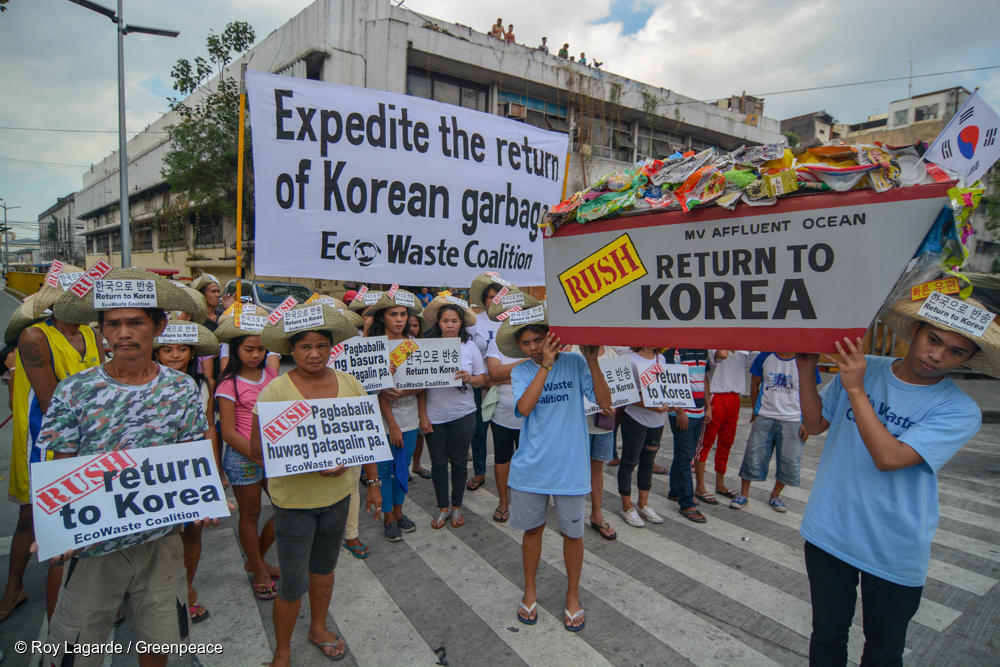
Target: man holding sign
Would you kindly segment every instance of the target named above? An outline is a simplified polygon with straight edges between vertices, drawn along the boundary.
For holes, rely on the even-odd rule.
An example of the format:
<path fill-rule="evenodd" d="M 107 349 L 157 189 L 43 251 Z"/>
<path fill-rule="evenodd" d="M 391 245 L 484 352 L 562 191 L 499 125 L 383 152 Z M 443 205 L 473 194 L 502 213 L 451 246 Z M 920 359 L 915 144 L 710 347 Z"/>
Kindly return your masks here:
<path fill-rule="evenodd" d="M 111 452 L 139 461 L 133 450 L 201 439 L 208 427 L 199 392 L 190 376 L 161 366 L 152 360 L 152 344 L 167 324 L 165 311 L 195 312 L 195 302 L 180 288 L 153 273 L 124 268 L 99 279 L 81 296 L 59 303 L 56 314 L 60 319 L 85 322 L 96 319 L 114 357 L 110 362 L 72 375 L 57 386 L 43 423 L 38 445 L 54 452 L 57 459 Z M 33 484 L 36 526 L 42 518 L 45 502 L 57 497 L 65 530 L 107 531 L 108 538 L 64 555 L 70 558 L 57 605 L 49 627 L 49 641 L 58 647 L 105 642 L 120 605 L 126 597 L 138 640 L 161 644 L 178 643 L 188 636 L 187 587 L 180 535 L 175 525 L 161 523 L 160 527 L 122 534 L 120 523 L 106 516 L 94 524 L 92 509 L 66 493 L 45 495 Z M 136 467 L 106 471 L 97 490 L 149 487 L 153 472 Z M 131 523 L 146 527 L 141 515 L 152 506 L 136 507 L 133 493 L 119 495 Z M 167 653 L 139 654 L 141 665 L 164 665 Z M 100 665 L 106 656 L 76 654 L 74 665 Z M 108 303 L 130 302 L 130 307 L 105 308 Z M 39 531 L 37 537 L 41 552 L 48 537 Z M 215 462 L 209 445 L 205 453 Z"/>
<path fill-rule="evenodd" d="M 1000 378 L 1000 328 L 993 314 L 972 298 L 963 301 L 936 292 L 921 301 L 900 300 L 881 317 L 897 336 L 912 342 L 904 359 L 865 357 L 860 339 L 835 343 L 840 372 L 820 393 L 813 382 L 801 382 L 799 390 L 804 426 L 813 435 L 829 430 L 800 531 L 805 540 L 805 559 L 813 606 L 810 664 L 846 665 L 848 632 L 855 610 L 858 582 L 860 576 L 865 644 L 861 664 L 901 664 L 907 627 L 918 608 L 929 564 L 931 542 L 938 522 L 937 472 L 981 428 L 980 408 L 947 375 L 961 366 Z M 813 377 L 819 355 L 799 354 L 797 358 L 799 377 Z"/>

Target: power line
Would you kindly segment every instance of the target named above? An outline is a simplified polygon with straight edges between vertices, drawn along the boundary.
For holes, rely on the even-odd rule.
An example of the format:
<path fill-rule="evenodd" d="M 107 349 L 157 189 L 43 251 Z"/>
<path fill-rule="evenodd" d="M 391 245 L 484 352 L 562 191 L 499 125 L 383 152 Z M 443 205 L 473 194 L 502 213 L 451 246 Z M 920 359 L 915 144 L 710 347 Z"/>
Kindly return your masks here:
<path fill-rule="evenodd" d="M 77 168 L 88 168 L 93 166 L 89 164 L 71 163 L 44 161 L 16 158 L 4 156 L 0 156 L 0 160 L 22 163 L 33 164 L 39 164 L 53 166 Z"/>
<path fill-rule="evenodd" d="M 68 128 L 48 128 L 28 127 L 6 126 L 0 126 L 0 130 L 21 131 L 53 132 L 72 133 L 106 133 L 117 134 L 117 130 L 76 129 Z M 136 131 L 135 130 L 127 132 L 134 135 L 146 133 L 149 134 L 169 134 L 165 131 L 156 131 L 150 130 Z"/>

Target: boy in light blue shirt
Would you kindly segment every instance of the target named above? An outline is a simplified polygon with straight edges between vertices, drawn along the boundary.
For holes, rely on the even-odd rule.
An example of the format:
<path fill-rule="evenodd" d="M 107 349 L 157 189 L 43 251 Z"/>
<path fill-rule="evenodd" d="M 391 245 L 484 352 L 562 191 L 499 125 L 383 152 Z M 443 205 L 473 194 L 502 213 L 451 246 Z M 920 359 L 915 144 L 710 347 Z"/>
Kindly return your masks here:
<path fill-rule="evenodd" d="M 865 643 L 862 664 L 901 665 L 908 623 L 918 609 L 930 558 L 930 545 L 938 522 L 937 471 L 980 429 L 981 415 L 978 407 L 946 374 L 962 366 L 1000 377 L 1000 327 L 994 321 L 979 338 L 917 314 L 921 302 L 899 301 L 882 318 L 897 335 L 912 342 L 904 359 L 866 357 L 860 339 L 837 342 L 839 375 L 820 392 L 812 382 L 799 383 L 804 428 L 814 435 L 829 430 L 801 528 L 813 607 L 813 628 L 810 644 L 810 665 L 846 665 L 848 631 L 854 615 L 859 577 L 861 585 Z M 809 377 L 815 372 L 818 355 L 797 355 L 799 377 Z"/>

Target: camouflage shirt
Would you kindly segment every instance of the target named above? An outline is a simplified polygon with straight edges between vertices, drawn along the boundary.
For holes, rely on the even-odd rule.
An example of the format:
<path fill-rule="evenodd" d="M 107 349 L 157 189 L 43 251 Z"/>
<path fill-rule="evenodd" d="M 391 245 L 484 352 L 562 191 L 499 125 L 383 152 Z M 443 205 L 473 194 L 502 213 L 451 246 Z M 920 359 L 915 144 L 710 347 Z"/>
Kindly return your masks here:
<path fill-rule="evenodd" d="M 82 371 L 63 380 L 57 387 L 44 418 L 37 444 L 41 449 L 84 456 L 114 450 L 142 448 L 201 439 L 208 427 L 200 393 L 193 379 L 186 374 L 160 366 L 158 374 L 149 384 L 128 386 L 113 379 L 99 366 Z M 96 556 L 131 547 L 157 539 L 169 533 L 173 528 L 168 526 L 112 539 L 92 545 L 81 551 L 79 556 Z"/>

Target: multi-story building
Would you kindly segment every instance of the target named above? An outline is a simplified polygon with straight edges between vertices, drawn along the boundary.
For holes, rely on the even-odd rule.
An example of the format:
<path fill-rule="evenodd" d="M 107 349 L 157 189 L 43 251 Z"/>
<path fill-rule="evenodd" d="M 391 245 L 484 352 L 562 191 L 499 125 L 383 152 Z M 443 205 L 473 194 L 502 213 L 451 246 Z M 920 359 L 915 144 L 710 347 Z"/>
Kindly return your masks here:
<path fill-rule="evenodd" d="M 76 217 L 75 192 L 58 199 L 56 203 L 38 215 L 40 258 L 42 262 L 57 259 L 77 264 L 83 264 L 86 251 L 86 243 L 83 234 L 85 223 Z"/>
<path fill-rule="evenodd" d="M 613 169 L 649 156 L 663 157 L 677 150 L 699 150 L 712 146 L 727 150 L 746 145 L 783 141 L 777 121 L 763 116 L 763 100 L 740 95 L 711 105 L 668 90 L 563 59 L 537 48 L 501 42 L 471 28 L 422 15 L 387 0 L 317 0 L 253 48 L 242 60 L 277 73 L 419 96 L 496 114 L 572 136 L 566 183 L 568 193 L 581 189 Z M 195 218 L 166 226 L 161 212 L 179 195 L 168 190 L 161 172 L 168 141 L 165 130 L 177 117 L 169 112 L 129 142 L 129 181 L 133 237 L 132 264 L 153 268 L 174 265 L 185 275 L 203 268 L 224 280 L 234 274 L 235 226 L 233 220 Z M 104 256 L 114 261 L 119 250 L 117 154 L 111 154 L 84 175 L 83 189 L 76 195 L 79 217 L 86 221 L 88 263 Z"/>

